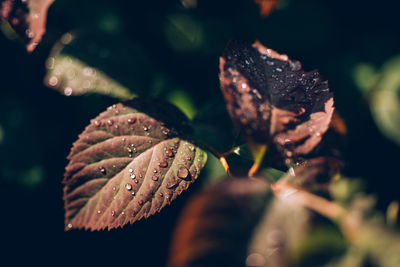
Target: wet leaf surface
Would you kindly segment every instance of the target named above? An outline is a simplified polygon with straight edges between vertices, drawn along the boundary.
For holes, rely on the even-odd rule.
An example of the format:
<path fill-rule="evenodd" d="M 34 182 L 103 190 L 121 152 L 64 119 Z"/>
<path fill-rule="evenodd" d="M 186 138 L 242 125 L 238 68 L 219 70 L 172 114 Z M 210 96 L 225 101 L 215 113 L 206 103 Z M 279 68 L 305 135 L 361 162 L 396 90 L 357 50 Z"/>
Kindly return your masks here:
<path fill-rule="evenodd" d="M 271 49 L 265 47 L 258 42 L 250 45 L 242 41 L 230 41 L 220 59 L 220 82 L 222 91 L 226 101 L 228 110 L 233 120 L 246 140 L 258 143 L 273 143 L 285 158 L 292 158 L 310 153 L 318 145 L 329 126 L 333 112 L 333 97 L 329 90 L 327 81 L 323 81 L 318 71 L 304 72 L 299 61 L 292 61 L 285 55 L 281 55 Z"/>
<path fill-rule="evenodd" d="M 247 245 L 253 229 L 257 223 L 264 208 L 267 204 L 270 197 L 269 184 L 261 180 L 250 180 L 246 178 L 227 178 L 195 196 L 191 200 L 185 208 L 181 217 L 175 229 L 173 241 L 171 246 L 169 262 L 168 266 L 180 267 L 183 266 L 244 266 L 247 253 Z"/>
<path fill-rule="evenodd" d="M 25 44 L 28 52 L 32 52 L 41 40 L 43 35 L 45 32 L 47 13 L 48 8 L 52 4 L 54 0 L 0 0 L 0 16 L 8 21 L 13 28 L 18 34 Z"/>
<path fill-rule="evenodd" d="M 66 33 L 54 47 L 46 63 L 47 73 L 45 79 L 45 84 L 49 87 L 54 89 L 68 96 L 73 95 L 80 95 L 88 93 L 97 93 L 107 95 L 124 100 L 130 99 L 137 94 L 145 94 L 145 89 L 149 88 L 153 71 L 151 71 L 151 65 L 145 50 L 141 46 L 132 43 L 128 40 L 120 35 L 101 32 L 92 32 Z"/>
<path fill-rule="evenodd" d="M 82 228 L 94 230 L 118 228 L 154 214 L 169 204 L 191 184 L 198 176 L 206 161 L 206 153 L 184 138 L 189 126 L 183 114 L 170 104 L 137 98 L 128 102 L 116 104 L 112 106 L 91 121 L 72 148 L 69 157 L 69 163 L 66 168 L 64 180 L 65 222 L 67 230 L 73 228 Z"/>

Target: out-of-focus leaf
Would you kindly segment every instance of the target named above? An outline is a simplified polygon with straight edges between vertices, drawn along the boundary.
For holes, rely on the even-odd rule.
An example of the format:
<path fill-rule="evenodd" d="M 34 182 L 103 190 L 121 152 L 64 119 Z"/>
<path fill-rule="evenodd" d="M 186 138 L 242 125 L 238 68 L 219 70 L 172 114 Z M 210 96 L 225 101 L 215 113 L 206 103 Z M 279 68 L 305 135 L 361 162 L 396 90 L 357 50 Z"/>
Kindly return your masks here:
<path fill-rule="evenodd" d="M 138 45 L 133 44 L 128 40 L 120 36 L 102 32 L 87 32 L 78 34 L 72 33 L 66 33 L 54 47 L 46 63 L 47 70 L 47 74 L 45 78 L 45 84 L 51 88 L 55 89 L 68 96 L 73 95 L 80 95 L 88 93 L 96 93 L 108 95 L 120 99 L 129 99 L 137 94 L 146 95 L 146 91 L 150 86 L 153 73 L 150 62 L 145 50 Z M 132 88 L 133 92 L 127 88 Z"/>
<path fill-rule="evenodd" d="M 302 206 L 290 196 L 297 192 L 289 189 L 280 193 L 279 198 L 273 200 L 264 213 L 263 218 L 254 232 L 249 251 L 249 261 L 258 260 L 247 266 L 274 266 L 279 267 L 292 266 L 297 262 L 304 260 L 311 255 L 316 257 L 328 251 L 334 246 L 329 238 L 317 239 L 315 241 L 310 241 L 310 235 L 314 235 L 317 233 L 312 231 L 316 226 L 312 224 L 312 218 L 316 215 Z M 317 158 L 307 161 L 296 167 L 290 169 L 286 174 L 282 176 L 279 182 L 286 182 L 299 187 L 306 188 L 314 192 L 326 191 L 331 177 L 337 172 L 337 163 L 334 159 L 322 158 Z M 315 244 L 326 247 L 323 250 L 315 249 Z"/>
<path fill-rule="evenodd" d="M 203 26 L 192 16 L 184 14 L 173 14 L 167 17 L 165 27 L 165 37 L 172 47 L 174 49 L 178 51 L 184 52 L 188 52 L 198 50 L 203 46 L 204 42 L 204 33 Z"/>
<path fill-rule="evenodd" d="M 295 203 L 274 199 L 265 211 L 262 218 L 253 233 L 248 252 L 248 256 L 246 262 L 246 266 L 267 266 L 276 267 L 293 266 L 289 264 L 293 259 L 294 252 L 299 248 L 301 242 L 308 233 L 311 213 Z"/>
<path fill-rule="evenodd" d="M 45 32 L 47 13 L 48 8 L 52 4 L 54 0 L 0 0 L 0 17 L 7 20 L 12 26 L 26 45 L 27 52 L 32 52 L 41 40 L 43 35 Z"/>
<path fill-rule="evenodd" d="M 260 171 L 260 174 L 268 178 L 269 181 L 274 182 L 278 181 L 278 180 L 286 173 L 282 171 L 274 168 L 265 168 Z"/>
<path fill-rule="evenodd" d="M 324 157 L 319 157 L 304 161 L 297 166 L 290 168 L 288 172 L 280 180 L 280 181 L 289 183 L 295 186 L 298 186 L 311 192 L 316 193 L 320 192 L 323 193 L 330 193 L 330 183 L 332 177 L 339 173 L 340 169 L 340 163 L 337 159 Z"/>
<path fill-rule="evenodd" d="M 384 135 L 400 145 L 400 56 L 397 56 L 385 63 L 382 69 L 381 74 L 376 85 L 368 94 L 368 96 L 373 117 L 378 127 Z"/>
<path fill-rule="evenodd" d="M 75 228 L 82 228 L 94 230 L 118 228 L 154 214 L 170 203 L 190 185 L 198 176 L 206 161 L 206 153 L 193 144 L 183 138 L 189 129 L 187 119 L 172 105 L 153 99 L 141 99 L 137 98 L 128 102 L 117 104 L 112 106 L 95 118 L 79 137 L 78 141 L 74 144 L 68 157 L 69 163 L 66 169 L 64 180 L 65 221 L 66 229 Z"/>
<path fill-rule="evenodd" d="M 260 14 L 265 17 L 266 17 L 278 6 L 279 2 L 279 0 L 255 0 L 255 2 L 259 5 L 260 9 Z"/>
<path fill-rule="evenodd" d="M 184 266 L 244 266 L 246 259 L 249 239 L 254 228 L 257 223 L 264 208 L 267 204 L 270 196 L 267 183 L 261 180 L 251 180 L 243 178 L 228 178 L 192 198 L 184 210 L 175 230 L 170 252 L 169 266 L 179 267 Z"/>
<path fill-rule="evenodd" d="M 252 46 L 242 41 L 231 41 L 227 46 L 220 60 L 220 80 L 221 88 L 227 103 L 228 110 L 234 122 L 248 142 L 266 144 L 273 143 L 286 159 L 294 159 L 298 156 L 310 153 L 320 142 L 323 135 L 329 127 L 334 108 L 333 103 L 333 97 L 329 90 L 327 81 L 323 81 L 320 75 L 317 71 L 306 72 L 301 69 L 301 64 L 297 61 L 290 61 L 286 55 L 281 55 L 274 51 L 263 46 L 259 42 L 255 42 Z"/>

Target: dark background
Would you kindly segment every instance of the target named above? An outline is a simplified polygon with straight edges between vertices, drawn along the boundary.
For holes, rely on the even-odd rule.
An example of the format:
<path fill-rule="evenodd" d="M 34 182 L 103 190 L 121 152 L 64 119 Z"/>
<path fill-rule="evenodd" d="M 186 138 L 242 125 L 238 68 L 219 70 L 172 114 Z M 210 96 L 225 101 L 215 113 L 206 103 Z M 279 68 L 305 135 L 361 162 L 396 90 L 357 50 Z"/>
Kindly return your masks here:
<path fill-rule="evenodd" d="M 64 231 L 62 192 L 61 182 L 70 147 L 90 120 L 116 100 L 103 96 L 67 97 L 44 86 L 45 61 L 54 43 L 65 33 L 72 30 L 99 29 L 105 32 L 121 34 L 146 50 L 151 67 L 151 78 L 141 89 L 179 104 L 189 115 L 208 106 L 225 109 L 219 88 L 218 73 L 218 58 L 229 39 L 240 38 L 252 41 L 257 39 L 267 46 L 301 61 L 305 70 L 317 69 L 327 79 L 335 96 L 335 105 L 348 127 L 348 146 L 346 152 L 345 176 L 362 178 L 366 185 L 366 191 L 378 197 L 378 208 L 384 211 L 391 200 L 398 199 L 400 147 L 381 133 L 373 120 L 367 100 L 354 78 L 354 69 L 361 63 L 367 63 L 378 69 L 388 60 L 400 53 L 400 35 L 399 8 L 394 1 L 309 1 L 291 0 L 281 1 L 281 6 L 267 18 L 259 17 L 259 7 L 252 1 L 197 1 L 197 8 L 184 8 L 180 1 L 98 1 L 56 0 L 49 10 L 46 34 L 42 42 L 32 54 L 27 54 L 24 47 L 7 29 L 3 21 L 0 36 L 1 81 L 0 86 L 0 181 L 2 254 L 16 264 L 24 262 L 47 262 L 57 265 L 64 263 L 104 263 L 143 266 L 162 266 L 167 255 L 169 239 L 176 219 L 186 199 L 202 185 L 201 179 L 171 206 L 149 219 L 109 232 Z M 231 124 L 225 115 L 214 118 L 216 124 Z M 138 72 L 131 75 L 149 75 Z"/>

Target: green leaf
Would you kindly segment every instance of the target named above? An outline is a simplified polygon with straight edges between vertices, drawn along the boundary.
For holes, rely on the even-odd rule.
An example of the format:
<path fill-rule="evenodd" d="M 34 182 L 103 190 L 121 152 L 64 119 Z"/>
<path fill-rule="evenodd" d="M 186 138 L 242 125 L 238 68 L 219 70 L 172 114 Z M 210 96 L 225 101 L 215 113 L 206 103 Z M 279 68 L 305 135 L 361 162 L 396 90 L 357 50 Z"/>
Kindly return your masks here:
<path fill-rule="evenodd" d="M 69 157 L 69 163 L 66 168 L 64 180 L 65 221 L 66 229 L 81 228 L 94 230 L 118 228 L 154 214 L 170 203 L 190 185 L 198 176 L 206 161 L 206 153 L 185 138 L 190 130 L 187 119 L 172 105 L 152 99 L 141 99 L 137 98 L 128 102 L 116 104 L 112 106 L 91 121 L 72 148 Z"/>
<path fill-rule="evenodd" d="M 370 103 L 371 112 L 376 123 L 381 132 L 388 138 L 400 145 L 400 56 L 397 56 L 385 63 L 382 69 L 381 76 L 377 83 L 376 87 L 372 90 L 370 92 L 368 96 Z"/>
<path fill-rule="evenodd" d="M 107 95 L 124 100 L 130 99 L 137 94 L 145 95 L 145 90 L 150 87 L 153 72 L 146 51 L 138 45 L 133 44 L 121 36 L 107 33 L 97 32 L 84 32 L 79 34 L 71 33 L 66 33 L 54 47 L 46 63 L 47 73 L 45 79 L 45 84 L 50 87 L 68 96 L 73 95 L 80 95 L 88 93 L 97 93 Z M 130 87 L 136 92 L 131 92 Z"/>

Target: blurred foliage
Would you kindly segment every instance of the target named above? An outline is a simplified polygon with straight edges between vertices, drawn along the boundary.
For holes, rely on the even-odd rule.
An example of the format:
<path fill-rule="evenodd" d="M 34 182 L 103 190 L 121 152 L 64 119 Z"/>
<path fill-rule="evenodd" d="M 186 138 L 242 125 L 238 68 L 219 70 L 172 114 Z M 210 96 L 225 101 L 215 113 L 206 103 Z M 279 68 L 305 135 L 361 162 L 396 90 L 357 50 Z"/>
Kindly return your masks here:
<path fill-rule="evenodd" d="M 307 0 L 303 1 L 281 0 L 279 6 L 266 18 L 260 17 L 260 9 L 254 1 L 203 0 L 141 1 L 98 1 L 56 0 L 49 10 L 46 33 L 43 40 L 32 54 L 28 55 L 24 46 L 5 21 L 0 24 L 0 56 L 2 60 L 0 94 L 0 185 L 4 219 L 1 224 L 7 246 L 5 253 L 17 264 L 24 260 L 45 262 L 50 260 L 43 254 L 53 255 L 67 263 L 86 262 L 94 265 L 108 260 L 98 254 L 107 247 L 113 265 L 121 256 L 129 262 L 135 257 L 136 264 L 146 266 L 163 266 L 166 260 L 171 230 L 185 202 L 194 192 L 222 178 L 223 171 L 215 157 L 211 156 L 198 182 L 171 207 L 148 221 L 124 229 L 106 233 L 75 232 L 64 234 L 61 182 L 68 152 L 72 143 L 92 118 L 116 100 L 106 95 L 88 95 L 68 98 L 44 86 L 43 81 L 46 75 L 45 65 L 53 47 L 67 32 L 101 33 L 96 40 L 96 45 L 114 47 L 119 57 L 110 57 L 114 62 L 96 61 L 95 54 L 79 60 L 92 68 L 97 68 L 131 93 L 155 96 L 166 99 L 181 108 L 193 121 L 196 137 L 222 151 L 227 151 L 241 144 L 226 111 L 218 80 L 218 58 L 227 42 L 234 37 L 253 41 L 257 39 L 268 46 L 301 61 L 305 71 L 318 68 L 334 93 L 336 108 L 344 118 L 348 128 L 348 148 L 344 151 L 345 161 L 343 176 L 352 178 L 340 179 L 334 187 L 334 198 L 341 203 L 350 203 L 353 195 L 358 192 L 374 194 L 376 202 L 375 210 L 383 215 L 391 204 L 391 227 L 399 227 L 395 202 L 399 200 L 397 166 L 400 152 L 399 139 L 399 61 L 400 33 L 398 25 L 398 3 L 391 1 L 351 1 L 347 2 Z M 330 243 L 339 254 L 343 247 L 341 238 L 328 222 L 322 222 L 322 230 L 316 230 L 307 248 L 323 248 L 322 243 Z M 250 161 L 231 155 L 228 160 L 239 170 L 248 169 Z M 277 179 L 283 174 L 279 171 L 265 166 L 265 175 Z M 368 255 L 361 257 L 356 253 L 355 259 L 362 263 L 346 266 L 368 266 Z M 303 260 L 310 266 L 317 266 L 318 258 L 307 257 Z M 359 248 L 350 248 L 343 257 L 343 262 L 353 255 Z M 21 239 L 27 249 L 21 258 Z M 111 66 L 119 70 L 113 74 L 106 70 Z M 80 45 L 70 53 L 85 49 Z M 379 239 L 379 235 L 374 235 L 372 239 Z"/>
<path fill-rule="evenodd" d="M 368 99 L 372 114 L 377 125 L 384 135 L 400 145 L 400 56 L 396 55 L 385 62 L 380 71 L 376 71 L 373 66 L 366 64 L 357 65 L 355 69 L 355 79 L 357 84 L 365 93 Z"/>

